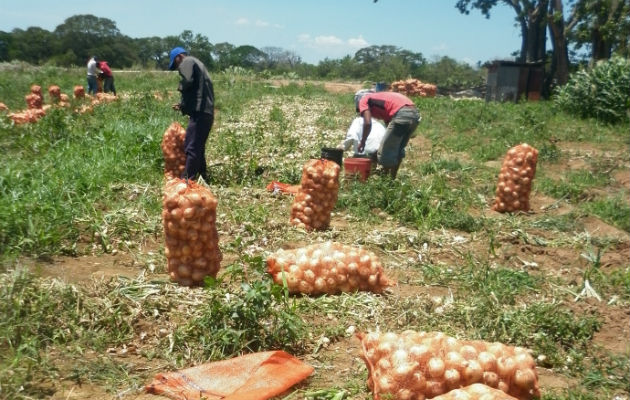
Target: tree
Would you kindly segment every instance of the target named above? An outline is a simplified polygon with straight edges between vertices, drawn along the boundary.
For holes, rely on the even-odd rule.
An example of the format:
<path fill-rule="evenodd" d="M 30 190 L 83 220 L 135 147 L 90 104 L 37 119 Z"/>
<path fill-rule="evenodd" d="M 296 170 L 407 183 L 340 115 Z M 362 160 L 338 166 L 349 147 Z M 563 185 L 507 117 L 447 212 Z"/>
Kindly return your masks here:
<path fill-rule="evenodd" d="M 578 50 L 583 47 L 590 47 L 592 61 L 603 59 L 609 59 L 614 52 L 627 57 L 629 53 L 628 49 L 630 32 L 630 0 L 575 0 L 572 13 L 569 23 L 570 36 Z"/>
<path fill-rule="evenodd" d="M 256 68 L 263 69 L 266 63 L 267 56 L 264 52 L 251 45 L 245 45 L 234 48 L 231 53 L 230 57 L 232 61 L 232 65 L 240 66 L 246 68 Z"/>
<path fill-rule="evenodd" d="M 100 18 L 90 14 L 76 15 L 68 18 L 61 24 L 57 26 L 53 32 L 57 38 L 61 49 L 70 50 L 77 56 L 73 63 L 79 65 L 84 64 L 92 55 L 99 55 L 98 52 L 112 42 L 117 40 L 122 36 L 116 26 L 115 22 L 106 18 Z M 109 56 L 111 62 L 117 62 L 115 54 L 113 57 Z"/>
<path fill-rule="evenodd" d="M 544 86 L 548 89 L 551 85 L 551 79 L 555 79 L 558 85 L 563 85 L 567 83 L 569 76 L 569 66 L 568 47 L 564 15 L 562 0 L 551 0 L 549 7 L 549 30 L 553 49 L 551 67 Z"/>
<path fill-rule="evenodd" d="M 205 66 L 209 69 L 213 69 L 213 56 L 212 58 L 213 47 L 207 37 L 199 34 L 193 35 L 192 31 L 186 30 L 179 35 L 179 43 L 178 45 L 183 47 L 187 50 L 189 54 L 197 58 L 204 63 Z"/>
<path fill-rule="evenodd" d="M 516 20 L 520 27 L 522 39 L 520 53 L 518 60 L 522 62 L 544 61 L 546 52 L 546 41 L 547 15 L 550 0 L 457 0 L 456 7 L 462 13 L 468 15 L 472 9 L 479 9 L 486 18 L 490 18 L 490 10 L 500 2 L 512 8 L 516 14 Z"/>
<path fill-rule="evenodd" d="M 30 27 L 26 30 L 14 29 L 12 33 L 12 57 L 34 64 L 42 64 L 57 52 L 57 41 L 52 33 L 39 27 Z"/>

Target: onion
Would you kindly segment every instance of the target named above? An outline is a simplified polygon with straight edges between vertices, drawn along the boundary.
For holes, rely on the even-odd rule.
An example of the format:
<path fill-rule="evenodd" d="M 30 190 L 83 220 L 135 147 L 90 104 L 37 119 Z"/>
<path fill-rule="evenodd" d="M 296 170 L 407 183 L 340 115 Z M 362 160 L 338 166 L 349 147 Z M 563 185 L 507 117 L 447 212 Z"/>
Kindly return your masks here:
<path fill-rule="evenodd" d="M 180 264 L 177 271 L 179 276 L 186 278 L 190 277 L 191 275 L 192 270 L 190 266 L 185 264 Z"/>
<path fill-rule="evenodd" d="M 468 345 L 463 345 L 460 350 L 460 354 L 467 360 L 469 360 L 476 359 L 478 354 L 476 349 L 472 346 Z"/>
<path fill-rule="evenodd" d="M 430 377 L 435 378 L 439 378 L 443 376 L 445 371 L 445 364 L 443 360 L 442 359 L 437 357 L 434 357 L 429 360 L 428 365 L 428 373 Z"/>
<path fill-rule="evenodd" d="M 484 371 L 479 363 L 475 360 L 469 360 L 467 366 L 464 370 L 463 374 L 465 381 L 467 385 L 478 382 L 482 381 Z"/>
<path fill-rule="evenodd" d="M 525 369 L 516 369 L 514 376 L 514 382 L 516 386 L 524 390 L 532 389 L 536 380 L 536 377 L 532 369 L 527 368 Z"/>
<path fill-rule="evenodd" d="M 507 379 L 511 378 L 516 367 L 516 363 L 512 357 L 499 357 L 497 361 L 497 369 L 499 376 L 503 379 Z"/>
<path fill-rule="evenodd" d="M 487 371 L 483 373 L 482 382 L 486 385 L 494 388 L 498 388 L 497 387 L 499 383 L 499 377 L 497 373 Z"/>
<path fill-rule="evenodd" d="M 490 353 L 484 351 L 479 353 L 478 357 L 478 361 L 480 365 L 484 371 L 489 371 L 496 372 L 497 364 L 496 357 Z"/>
<path fill-rule="evenodd" d="M 446 392 L 446 388 L 444 382 L 442 381 L 437 381 L 429 380 L 426 385 L 425 394 L 426 397 L 431 398 L 442 394 Z"/>
<path fill-rule="evenodd" d="M 444 377 L 447 388 L 452 389 L 461 386 L 461 381 L 460 383 L 461 378 L 460 374 L 457 369 L 447 369 L 444 373 Z"/>
<path fill-rule="evenodd" d="M 465 361 L 466 361 L 463 356 L 459 353 L 455 351 L 449 351 L 445 356 L 445 363 L 447 368 L 452 368 L 456 369 L 460 371 L 466 366 Z"/>
<path fill-rule="evenodd" d="M 408 400 L 412 399 L 413 394 L 409 389 L 405 389 L 403 388 L 404 389 L 399 389 L 397 393 L 396 394 L 396 399 L 401 400 Z"/>
<path fill-rule="evenodd" d="M 426 380 L 424 376 L 421 372 L 415 372 L 412 376 L 410 383 L 411 388 L 417 393 L 421 393 L 425 391 L 427 381 Z"/>

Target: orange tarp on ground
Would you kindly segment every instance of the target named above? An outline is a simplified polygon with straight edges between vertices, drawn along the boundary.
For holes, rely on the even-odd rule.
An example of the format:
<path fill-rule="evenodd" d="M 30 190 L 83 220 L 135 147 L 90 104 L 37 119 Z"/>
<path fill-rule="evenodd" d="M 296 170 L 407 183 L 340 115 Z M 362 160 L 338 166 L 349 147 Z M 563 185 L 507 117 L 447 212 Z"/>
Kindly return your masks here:
<path fill-rule="evenodd" d="M 283 351 L 270 351 L 250 354 L 230 359 L 206 364 L 178 371 L 157 374 L 152 383 L 145 388 L 147 392 L 165 396 L 177 400 L 207 399 L 212 400 L 262 400 L 270 398 L 283 392 L 313 373 L 313 368 L 287 353 Z"/>

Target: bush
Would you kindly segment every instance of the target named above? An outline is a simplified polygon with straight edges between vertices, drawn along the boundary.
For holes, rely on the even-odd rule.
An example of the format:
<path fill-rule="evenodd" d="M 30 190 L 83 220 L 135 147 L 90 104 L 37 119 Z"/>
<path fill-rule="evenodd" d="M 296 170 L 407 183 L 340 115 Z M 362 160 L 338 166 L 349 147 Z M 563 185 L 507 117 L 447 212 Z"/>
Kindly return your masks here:
<path fill-rule="evenodd" d="M 629 121 L 628 111 L 630 107 L 630 61 L 617 57 L 610 60 L 597 63 L 591 70 L 582 70 L 574 74 L 566 85 L 558 90 L 555 97 L 555 104 L 566 111 L 576 114 L 583 118 L 592 117 L 602 121 L 614 123 Z"/>

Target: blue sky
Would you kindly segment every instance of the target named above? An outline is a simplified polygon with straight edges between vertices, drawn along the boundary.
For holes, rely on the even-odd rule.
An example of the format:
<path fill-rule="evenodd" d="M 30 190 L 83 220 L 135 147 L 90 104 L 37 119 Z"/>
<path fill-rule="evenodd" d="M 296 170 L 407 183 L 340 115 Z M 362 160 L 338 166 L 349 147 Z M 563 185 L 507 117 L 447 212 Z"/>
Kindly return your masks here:
<path fill-rule="evenodd" d="M 0 30 L 9 32 L 16 28 L 24 29 L 34 26 L 52 31 L 68 17 L 79 14 L 91 14 L 113 20 L 122 33 L 134 38 L 156 36 L 178 35 L 185 30 L 206 36 L 211 43 L 228 42 L 235 45 L 252 45 L 258 48 L 273 46 L 293 51 L 306 62 L 315 64 L 325 58 L 340 58 L 348 54 L 352 55 L 360 48 L 372 45 L 392 45 L 421 54 L 428 59 L 445 56 L 473 64 L 495 59 L 509 59 L 511 53 L 519 49 L 521 41 L 518 27 L 514 23 L 514 12 L 505 5 L 496 6 L 488 20 L 475 10 L 468 16 L 460 14 L 455 7 L 456 0 L 379 0 L 376 4 L 371 0 L 194 0 L 185 1 L 111 0 L 102 2 L 69 0 L 0 0 Z"/>

